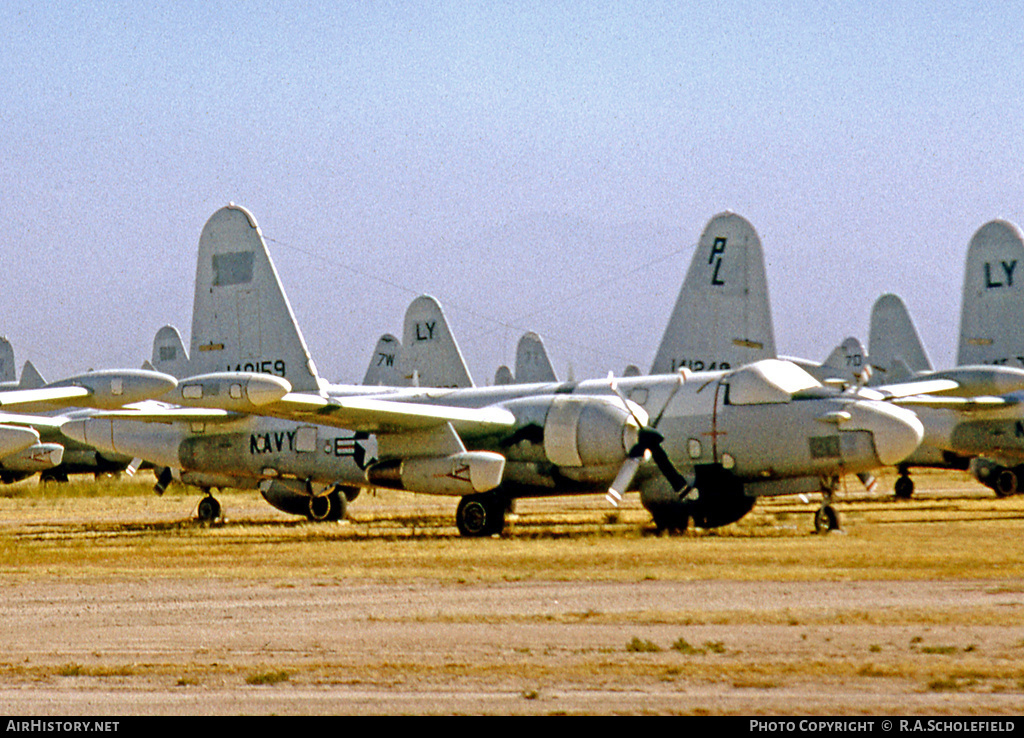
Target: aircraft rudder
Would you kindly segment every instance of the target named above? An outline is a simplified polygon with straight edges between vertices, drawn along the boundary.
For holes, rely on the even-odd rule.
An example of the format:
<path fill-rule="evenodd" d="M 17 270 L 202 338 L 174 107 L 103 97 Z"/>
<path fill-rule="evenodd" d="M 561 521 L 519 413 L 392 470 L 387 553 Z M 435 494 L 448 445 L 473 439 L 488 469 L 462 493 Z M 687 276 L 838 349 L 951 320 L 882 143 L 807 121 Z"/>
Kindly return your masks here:
<path fill-rule="evenodd" d="M 673 372 L 682 367 L 697 371 L 736 367 L 754 361 L 777 356 L 768 293 L 763 249 L 757 232 L 749 221 L 735 213 L 726 210 L 710 219 L 700 237 L 651 369 L 652 374 Z"/>
<path fill-rule="evenodd" d="M 4 382 L 13 383 L 17 381 L 15 358 L 13 348 L 9 340 L 5 337 L 0 337 L 0 382 Z"/>
<path fill-rule="evenodd" d="M 530 383 L 553 382 L 557 381 L 557 377 L 546 351 L 542 338 L 536 333 L 531 331 L 524 334 L 520 339 L 517 345 L 515 369 L 514 375 L 516 384 Z"/>
<path fill-rule="evenodd" d="M 191 373 L 197 374 L 218 371 L 248 371 L 269 373 L 287 379 L 296 391 L 317 391 L 321 383 L 259 227 L 251 213 L 240 206 L 230 204 L 214 213 L 203 227 L 199 242 L 191 340 L 189 355 Z"/>
<path fill-rule="evenodd" d="M 473 387 L 474 383 L 457 342 L 451 332 L 440 304 L 434 297 L 422 295 L 413 300 L 406 312 L 403 327 L 401 367 L 403 376 L 409 381 L 424 387 Z"/>
<path fill-rule="evenodd" d="M 154 337 L 150 363 L 155 370 L 163 372 L 180 379 L 200 372 L 191 372 L 189 368 L 189 357 L 177 328 L 171 325 L 165 325 L 158 330 Z"/>
<path fill-rule="evenodd" d="M 893 381 L 907 372 L 916 373 L 930 371 L 932 367 L 914 323 L 902 299 L 894 294 L 888 293 L 880 296 L 873 305 L 870 320 L 868 344 L 868 355 L 875 370 L 872 381 L 879 384 Z"/>
<path fill-rule="evenodd" d="M 404 386 L 404 379 L 401 373 L 400 366 L 402 349 L 400 341 L 394 336 L 390 334 L 384 334 L 378 340 L 373 351 L 369 365 L 363 379 L 362 384 L 372 386 Z"/>
<path fill-rule="evenodd" d="M 976 231 L 968 245 L 963 286 L 957 365 L 1000 364 L 1020 367 L 1024 365 L 1024 336 L 1018 328 L 1020 317 L 1024 312 L 1024 245 L 1020 229 L 1013 223 L 996 219 L 985 224 Z"/>

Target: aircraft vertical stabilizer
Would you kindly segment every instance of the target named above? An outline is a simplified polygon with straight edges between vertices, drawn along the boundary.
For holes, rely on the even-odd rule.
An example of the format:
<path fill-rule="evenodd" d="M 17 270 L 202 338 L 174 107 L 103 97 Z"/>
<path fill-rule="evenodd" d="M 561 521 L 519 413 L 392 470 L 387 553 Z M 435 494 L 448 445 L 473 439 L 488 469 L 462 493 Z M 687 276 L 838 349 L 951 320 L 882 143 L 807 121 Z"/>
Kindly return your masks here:
<path fill-rule="evenodd" d="M 651 374 L 672 373 L 683 367 L 696 371 L 734 368 L 758 360 L 776 357 L 776 352 L 761 242 L 754 228 L 748 221 L 732 212 L 724 212 L 712 218 L 702 233 L 651 369 Z"/>
<path fill-rule="evenodd" d="M 401 369 L 406 385 L 410 382 L 423 387 L 473 387 L 473 381 L 457 343 L 449 328 L 440 305 L 433 297 L 423 295 L 413 300 L 406 313 L 403 332 L 401 362 Z"/>
<path fill-rule="evenodd" d="M 868 353 L 875 372 L 872 379 L 872 384 L 881 384 L 908 379 L 908 369 L 911 374 L 932 370 L 931 363 L 926 354 L 916 328 L 902 300 L 896 294 L 885 294 L 876 299 L 871 312 Z"/>
<path fill-rule="evenodd" d="M 0 382 L 5 383 L 13 383 L 17 381 L 15 358 L 13 348 L 9 340 L 5 337 L 0 337 Z"/>
<path fill-rule="evenodd" d="M 963 290 L 959 345 L 957 365 L 1002 364 L 1024 368 L 1024 332 L 1019 325 L 1024 312 L 1024 240 L 1017 225 L 1001 220 L 995 220 L 983 225 L 973 236 L 968 247 Z"/>
<path fill-rule="evenodd" d="M 861 343 L 856 337 L 847 337 L 842 343 L 833 350 L 822 364 L 814 365 L 795 360 L 794 361 L 821 382 L 832 379 L 841 380 L 853 385 L 860 384 L 865 379 L 864 374 L 868 366 L 868 360 Z"/>
<path fill-rule="evenodd" d="M 407 386 L 408 383 L 400 372 L 401 344 L 397 338 L 390 334 L 385 334 L 380 337 L 375 347 L 366 373 L 362 381 L 362 385 L 377 386 Z"/>
<path fill-rule="evenodd" d="M 246 209 L 232 204 L 217 211 L 207 222 L 200 237 L 189 361 L 192 374 L 231 370 L 269 373 L 287 379 L 295 391 L 317 391 L 320 384 L 316 370 L 256 221 Z"/>
<path fill-rule="evenodd" d="M 47 382 L 32 363 L 27 360 L 23 366 L 21 376 L 18 385 L 18 389 L 37 389 L 45 386 Z"/>
<path fill-rule="evenodd" d="M 547 382 L 556 382 L 557 378 L 549 359 L 543 341 L 539 335 L 533 332 L 527 332 L 520 339 L 517 345 L 515 372 L 515 382 L 519 384 Z"/>
<path fill-rule="evenodd" d="M 155 369 L 180 379 L 196 373 L 190 371 L 189 358 L 179 332 L 174 326 L 167 325 L 159 329 L 154 337 L 151 364 Z"/>

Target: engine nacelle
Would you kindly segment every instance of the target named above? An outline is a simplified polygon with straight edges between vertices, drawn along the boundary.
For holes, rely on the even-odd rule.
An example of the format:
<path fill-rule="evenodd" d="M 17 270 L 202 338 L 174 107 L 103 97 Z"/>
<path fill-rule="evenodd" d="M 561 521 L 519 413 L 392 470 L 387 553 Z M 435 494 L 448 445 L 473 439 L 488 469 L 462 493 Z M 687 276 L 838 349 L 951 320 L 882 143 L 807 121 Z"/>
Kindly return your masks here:
<path fill-rule="evenodd" d="M 504 474 L 505 457 L 498 453 L 482 451 L 471 451 L 436 457 L 414 457 L 377 463 L 368 468 L 366 473 L 367 479 L 374 486 L 431 494 L 461 496 L 489 491 L 500 485 Z"/>
<path fill-rule="evenodd" d="M 0 425 L 0 458 L 17 453 L 40 442 L 39 433 L 34 429 L 27 427 L 7 425 Z"/>
<path fill-rule="evenodd" d="M 65 448 L 60 444 L 50 443 L 37 443 L 16 453 L 5 456 L 2 460 L 2 467 L 5 471 L 9 471 L 29 474 L 50 469 L 62 463 Z"/>
<path fill-rule="evenodd" d="M 630 403 L 631 413 L 619 398 L 593 396 L 551 395 L 510 401 L 502 405 L 517 417 L 517 430 L 509 440 L 513 444 L 523 440 L 531 441 L 542 449 L 545 460 L 559 467 L 618 467 L 627 457 L 639 439 L 640 422 L 647 423 L 647 414 L 640 406 Z"/>

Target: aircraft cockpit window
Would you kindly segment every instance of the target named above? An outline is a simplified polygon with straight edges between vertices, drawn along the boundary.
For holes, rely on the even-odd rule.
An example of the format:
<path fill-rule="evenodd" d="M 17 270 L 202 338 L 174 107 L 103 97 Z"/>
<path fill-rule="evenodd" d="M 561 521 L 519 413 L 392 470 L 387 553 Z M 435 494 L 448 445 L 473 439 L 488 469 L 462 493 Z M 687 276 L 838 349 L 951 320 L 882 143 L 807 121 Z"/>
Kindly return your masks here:
<path fill-rule="evenodd" d="M 792 363 L 778 360 L 764 360 L 746 366 L 728 375 L 723 382 L 726 386 L 725 403 L 731 405 L 778 404 L 790 402 L 795 397 L 822 388 L 822 385 L 804 370 Z"/>

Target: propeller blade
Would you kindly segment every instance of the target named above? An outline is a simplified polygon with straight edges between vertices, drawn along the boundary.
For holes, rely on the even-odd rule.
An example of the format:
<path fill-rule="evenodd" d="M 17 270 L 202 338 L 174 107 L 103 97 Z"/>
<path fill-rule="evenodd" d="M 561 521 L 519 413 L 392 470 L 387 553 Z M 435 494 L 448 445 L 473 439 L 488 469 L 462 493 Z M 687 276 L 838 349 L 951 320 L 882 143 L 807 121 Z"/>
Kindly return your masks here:
<path fill-rule="evenodd" d="M 134 457 L 130 462 L 125 471 L 126 476 L 133 477 L 138 470 L 141 465 L 143 461 L 140 457 Z"/>
<path fill-rule="evenodd" d="M 664 448 L 659 444 L 650 447 L 651 454 L 659 470 L 672 487 L 675 492 L 679 492 L 690 487 L 685 477 L 676 470 Z"/>
<path fill-rule="evenodd" d="M 874 494 L 877 492 L 878 483 L 876 478 L 871 474 L 867 472 L 861 472 L 856 475 L 869 493 Z"/>
<path fill-rule="evenodd" d="M 623 493 L 627 490 L 633 479 L 643 459 L 643 454 L 636 456 L 630 456 L 623 464 L 611 485 L 606 496 L 606 500 L 612 505 L 617 507 L 621 501 Z"/>

